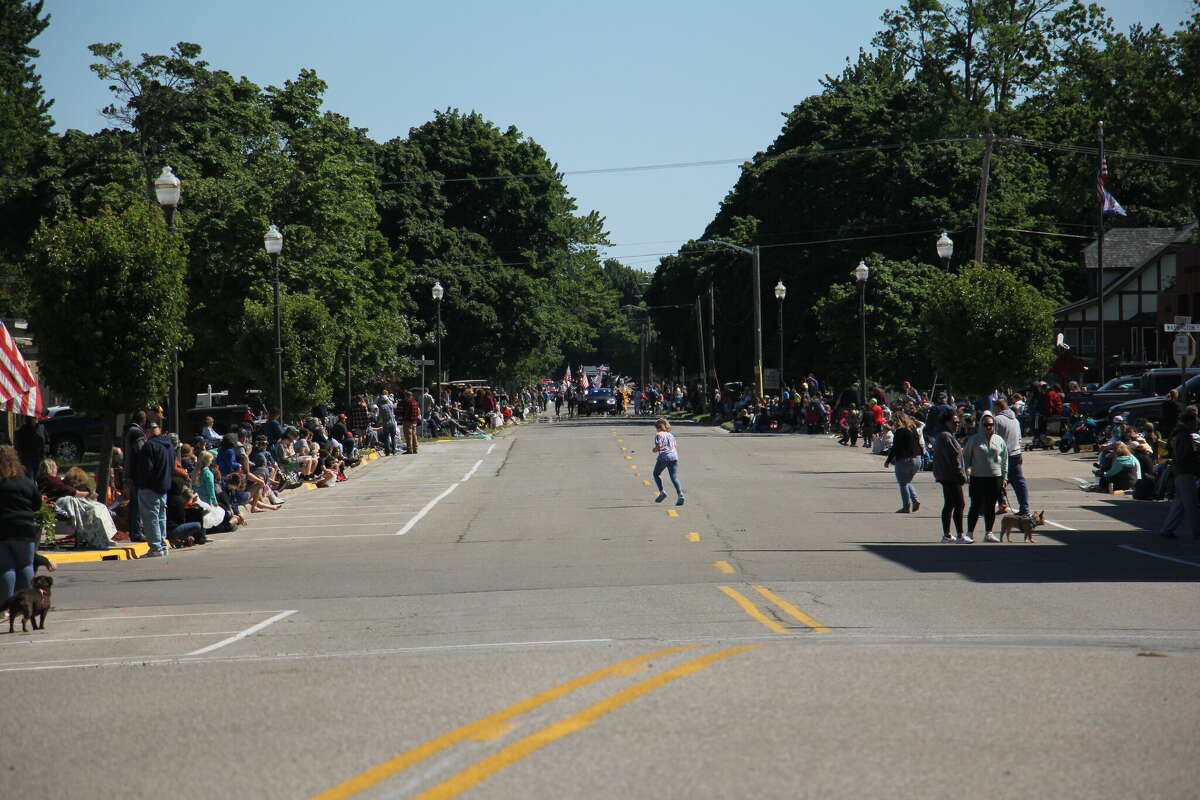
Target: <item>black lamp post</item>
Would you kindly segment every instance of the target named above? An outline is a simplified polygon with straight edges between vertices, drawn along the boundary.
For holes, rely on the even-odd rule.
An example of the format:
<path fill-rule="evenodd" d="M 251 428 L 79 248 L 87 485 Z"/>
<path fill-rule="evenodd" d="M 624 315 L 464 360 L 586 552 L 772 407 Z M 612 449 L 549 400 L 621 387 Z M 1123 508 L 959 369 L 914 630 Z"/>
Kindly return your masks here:
<path fill-rule="evenodd" d="M 263 238 L 265 251 L 271 256 L 274 269 L 274 307 L 276 342 L 275 346 L 276 364 L 276 386 L 277 404 L 281 425 L 284 417 L 282 366 L 281 319 L 279 256 L 282 249 L 283 235 L 272 223 Z"/>
<path fill-rule="evenodd" d="M 852 274 L 857 281 L 860 289 L 860 297 L 859 312 L 861 328 L 862 352 L 862 380 L 860 390 L 860 407 L 865 406 L 867 376 L 867 359 L 865 313 L 865 289 L 867 280 L 869 276 L 869 270 L 864 261 L 860 261 L 859 265 L 853 270 Z"/>
<path fill-rule="evenodd" d="M 780 344 L 779 363 L 779 389 L 781 393 L 784 385 L 783 375 L 784 365 L 784 344 L 783 321 L 783 302 L 786 296 L 786 287 L 780 279 L 773 290 L 778 303 L 778 328 Z"/>
<path fill-rule="evenodd" d="M 442 357 L 442 337 L 440 317 L 440 308 L 442 300 L 444 296 L 444 289 L 439 281 L 435 281 L 432 291 L 432 297 L 436 301 L 437 317 L 437 324 L 436 328 L 437 336 L 437 368 L 438 374 L 435 382 L 436 386 L 436 403 L 440 405 L 441 401 Z"/>
<path fill-rule="evenodd" d="M 174 221 L 176 208 L 180 200 L 181 194 L 181 182 L 174 174 L 170 166 L 164 166 L 162 173 L 154 182 L 154 189 L 157 201 L 164 210 L 168 231 L 172 235 L 176 233 Z M 175 352 L 173 370 L 172 421 L 174 433 L 181 435 L 180 422 L 180 396 L 178 362 L 180 354 Z"/>

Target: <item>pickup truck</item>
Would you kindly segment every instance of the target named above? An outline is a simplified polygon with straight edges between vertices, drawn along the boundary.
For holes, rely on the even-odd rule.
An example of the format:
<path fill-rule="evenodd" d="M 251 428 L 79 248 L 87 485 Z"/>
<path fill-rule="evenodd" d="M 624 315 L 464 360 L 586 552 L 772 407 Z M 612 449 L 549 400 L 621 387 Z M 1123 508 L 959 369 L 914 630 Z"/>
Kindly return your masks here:
<path fill-rule="evenodd" d="M 1161 422 L 1163 397 L 1145 397 L 1113 405 L 1109 410 L 1110 417 L 1119 415 L 1124 417 L 1126 422 L 1136 425 L 1142 420 L 1153 422 L 1157 427 Z M 1200 374 L 1193 374 L 1181 388 L 1178 384 L 1174 388 L 1180 389 L 1180 397 L 1178 401 L 1181 408 L 1200 402 Z M 1171 431 L 1160 431 L 1165 435 L 1169 435 Z"/>
<path fill-rule="evenodd" d="M 1172 368 L 1159 368 L 1150 370 L 1139 376 L 1122 376 L 1114 378 L 1092 392 L 1069 392 L 1066 397 L 1066 402 L 1078 404 L 1081 413 L 1087 417 L 1102 419 L 1109 415 L 1112 407 L 1129 401 L 1145 398 L 1154 399 L 1156 403 L 1171 389 L 1180 386 L 1180 370 Z M 1193 368 L 1186 371 L 1188 377 L 1200 375 L 1200 368 Z"/>

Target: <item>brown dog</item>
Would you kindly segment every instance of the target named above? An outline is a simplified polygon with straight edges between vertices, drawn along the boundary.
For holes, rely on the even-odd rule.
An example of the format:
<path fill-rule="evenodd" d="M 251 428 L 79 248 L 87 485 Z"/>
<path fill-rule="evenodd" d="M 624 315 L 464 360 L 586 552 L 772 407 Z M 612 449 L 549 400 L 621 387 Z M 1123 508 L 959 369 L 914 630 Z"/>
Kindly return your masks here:
<path fill-rule="evenodd" d="M 19 590 L 7 600 L 3 608 L 9 613 L 9 633 L 14 632 L 15 619 L 19 614 L 22 618 L 22 632 L 27 631 L 27 622 L 32 621 L 34 630 L 44 629 L 46 616 L 50 606 L 52 578 L 48 576 L 38 576 L 33 579 L 33 588 Z"/>
<path fill-rule="evenodd" d="M 1017 514 L 1006 514 L 1001 520 L 1000 540 L 1011 542 L 1011 531 L 1015 528 L 1024 532 L 1024 542 L 1033 542 L 1033 532 L 1035 528 L 1044 524 L 1044 510 L 1035 515 L 1022 516 Z"/>

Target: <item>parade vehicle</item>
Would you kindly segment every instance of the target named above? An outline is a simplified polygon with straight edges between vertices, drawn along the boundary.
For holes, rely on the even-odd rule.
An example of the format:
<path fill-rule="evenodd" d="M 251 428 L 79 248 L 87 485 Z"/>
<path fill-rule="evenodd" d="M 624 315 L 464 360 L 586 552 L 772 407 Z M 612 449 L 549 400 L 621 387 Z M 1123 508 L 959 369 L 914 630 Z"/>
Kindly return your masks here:
<path fill-rule="evenodd" d="M 612 388 L 594 388 L 588 390 L 578 401 L 577 411 L 580 415 L 601 414 L 610 414 L 615 413 L 617 406 Z"/>

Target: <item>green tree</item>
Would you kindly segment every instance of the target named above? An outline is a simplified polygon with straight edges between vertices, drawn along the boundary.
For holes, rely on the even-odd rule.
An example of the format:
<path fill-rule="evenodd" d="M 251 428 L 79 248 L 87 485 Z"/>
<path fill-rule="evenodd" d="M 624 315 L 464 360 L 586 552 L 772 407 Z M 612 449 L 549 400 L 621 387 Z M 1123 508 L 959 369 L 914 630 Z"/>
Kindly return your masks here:
<path fill-rule="evenodd" d="M 23 285 L 19 278 L 19 264 L 29 239 L 45 209 L 44 186 L 45 172 L 50 163 L 49 154 L 51 119 L 49 112 L 52 101 L 46 100 L 34 62 L 40 53 L 29 44 L 49 25 L 49 16 L 42 17 L 43 1 L 0 0 L 0 216 L 5 222 L 0 228 L 0 279 L 5 297 L 5 313 L 22 313 L 26 303 Z"/>
<path fill-rule="evenodd" d="M 281 297 L 280 327 L 283 344 L 283 385 L 285 410 L 293 414 L 304 411 L 332 396 L 333 388 L 330 379 L 338 364 L 339 338 L 330 313 L 323 302 L 312 295 L 285 293 Z M 246 299 L 242 330 L 236 338 L 236 347 L 244 379 L 251 385 L 262 387 L 272 407 L 278 402 L 275 393 L 276 375 L 274 304 L 269 292 L 263 291 L 260 298 Z"/>
<path fill-rule="evenodd" d="M 928 329 L 927 350 L 939 374 L 960 393 L 973 393 L 1004 386 L 1021 385 L 1044 374 L 1052 359 L 1053 315 L 1054 303 L 1007 268 L 970 264 L 961 273 L 937 281 L 922 315 L 924 326 Z"/>
<path fill-rule="evenodd" d="M 874 256 L 865 260 L 870 270 L 865 297 L 868 374 L 882 384 L 898 385 L 902 380 L 909 380 L 918 386 L 928 385 L 933 379 L 933 369 L 929 354 L 928 339 L 921 317 L 921 311 L 931 306 L 931 296 L 937 284 L 944 276 L 940 269 L 915 260 L 894 261 Z M 829 374 L 834 379 L 857 379 L 861 370 L 862 338 L 859 310 L 859 287 L 853 278 L 832 285 L 814 305 L 813 312 L 818 322 L 819 338 L 825 346 L 827 359 L 834 367 Z"/>
<path fill-rule="evenodd" d="M 69 215 L 40 227 L 32 241 L 27 274 L 33 297 L 31 322 L 41 355 L 40 366 L 47 383 L 71 398 L 75 406 L 106 418 L 98 479 L 100 496 L 105 497 L 116 416 L 164 397 L 170 384 L 174 354 L 183 350 L 189 342 L 184 318 L 186 253 L 181 240 L 168 234 L 160 210 L 139 199 L 122 209 L 103 208 L 92 218 Z"/>

